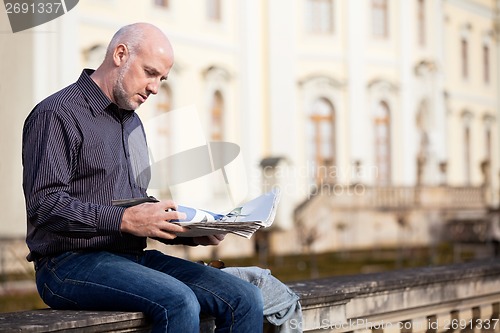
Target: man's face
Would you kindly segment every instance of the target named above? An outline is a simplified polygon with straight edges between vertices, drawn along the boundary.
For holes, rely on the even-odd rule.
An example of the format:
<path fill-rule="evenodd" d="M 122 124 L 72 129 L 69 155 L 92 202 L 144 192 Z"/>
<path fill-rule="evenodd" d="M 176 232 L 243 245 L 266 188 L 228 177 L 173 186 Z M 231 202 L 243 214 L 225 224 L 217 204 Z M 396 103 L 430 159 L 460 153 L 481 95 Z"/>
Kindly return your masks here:
<path fill-rule="evenodd" d="M 166 79 L 173 64 L 173 57 L 170 50 L 156 46 L 144 47 L 135 54 L 130 56 L 119 69 L 117 81 L 113 89 L 113 96 L 116 103 L 120 108 L 128 110 L 136 110 L 141 104 L 145 102 L 150 94 L 157 94 L 160 82 Z"/>

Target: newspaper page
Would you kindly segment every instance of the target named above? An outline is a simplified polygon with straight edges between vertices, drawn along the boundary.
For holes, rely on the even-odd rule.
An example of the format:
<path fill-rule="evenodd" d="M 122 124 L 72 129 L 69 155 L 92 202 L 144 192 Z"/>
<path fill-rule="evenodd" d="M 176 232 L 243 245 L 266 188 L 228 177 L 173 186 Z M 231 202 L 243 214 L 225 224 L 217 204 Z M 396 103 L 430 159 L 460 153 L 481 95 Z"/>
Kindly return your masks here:
<path fill-rule="evenodd" d="M 179 205 L 177 210 L 186 214 L 186 219 L 182 220 L 172 220 L 171 223 L 175 223 L 185 227 L 190 230 L 178 234 L 179 237 L 192 237 L 232 233 L 249 239 L 257 230 L 271 226 L 275 218 L 276 211 L 280 196 L 279 190 L 275 189 L 237 207 L 226 213 L 216 213 L 205 210 Z M 127 207 L 146 202 L 157 202 L 158 200 L 152 197 L 133 199 L 119 200 L 113 201 L 113 205 Z"/>

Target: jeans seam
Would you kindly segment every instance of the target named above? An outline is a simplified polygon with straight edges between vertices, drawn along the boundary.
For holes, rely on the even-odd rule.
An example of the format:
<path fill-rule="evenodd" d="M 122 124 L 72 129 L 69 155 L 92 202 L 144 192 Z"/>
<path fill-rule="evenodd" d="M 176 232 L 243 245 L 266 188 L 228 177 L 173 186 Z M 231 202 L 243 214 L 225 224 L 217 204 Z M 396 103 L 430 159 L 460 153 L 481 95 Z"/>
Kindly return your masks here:
<path fill-rule="evenodd" d="M 108 286 L 93 282 L 83 281 L 70 279 L 66 279 L 65 282 L 71 283 L 75 285 L 89 285 L 98 287 L 109 290 L 126 295 L 137 298 L 159 307 L 163 310 L 168 321 L 168 311 L 165 307 L 158 303 L 140 295 L 133 293 L 125 291 Z M 168 326 L 168 322 L 167 323 Z"/>
<path fill-rule="evenodd" d="M 67 298 L 56 293 L 45 283 L 44 282 L 43 288 L 42 295 L 40 295 L 42 299 L 46 298 L 47 295 L 46 295 L 45 291 L 51 292 L 50 293 L 52 297 L 56 297 L 73 304 L 78 307 L 78 303 L 73 300 Z"/>
<path fill-rule="evenodd" d="M 230 332 L 234 331 L 233 330 L 233 326 L 235 323 L 235 319 L 234 315 L 235 311 L 234 307 L 224 298 L 210 290 L 206 288 L 201 286 L 194 283 L 186 283 L 186 285 L 192 286 L 204 290 L 212 295 L 217 298 L 224 302 L 231 310 L 231 323 Z"/>
<path fill-rule="evenodd" d="M 232 312 L 234 312 L 235 309 L 233 307 L 226 299 L 208 289 L 199 285 L 192 283 L 185 283 L 186 285 L 190 285 L 199 288 L 208 292 L 216 297 L 221 300 L 230 307 Z"/>

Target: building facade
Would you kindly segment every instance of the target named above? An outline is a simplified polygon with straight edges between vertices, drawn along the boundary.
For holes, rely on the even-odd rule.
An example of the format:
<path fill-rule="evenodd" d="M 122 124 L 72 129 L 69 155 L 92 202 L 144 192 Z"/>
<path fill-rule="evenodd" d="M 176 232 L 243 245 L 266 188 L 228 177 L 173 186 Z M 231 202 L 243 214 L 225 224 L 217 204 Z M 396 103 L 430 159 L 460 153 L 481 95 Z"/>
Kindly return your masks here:
<path fill-rule="evenodd" d="M 108 40 L 119 27 L 132 22 L 145 21 L 158 25 L 170 37 L 176 56 L 175 66 L 159 93 L 137 111 L 146 125 L 154 162 L 158 161 L 216 140 L 237 143 L 240 153 L 228 166 L 198 178 L 175 184 L 175 170 L 160 169 L 151 190 L 152 194 L 213 210 L 225 210 L 276 185 L 283 189 L 280 207 L 274 228 L 250 241 L 229 236 L 214 254 L 221 256 L 252 254 L 259 239 L 277 253 L 299 252 L 307 248 L 318 251 L 398 245 L 403 241 L 417 246 L 429 244 L 441 224 L 460 215 L 484 216 L 499 204 L 500 30 L 500 5 L 498 0 L 374 0 L 358 1 L 336 0 L 170 0 L 137 2 L 129 0 L 86 0 L 60 18 L 23 33 L 1 35 L 4 47 L 0 52 L 2 80 L 0 93 L 5 104 L 0 111 L 12 121 L 2 123 L 2 173 L 4 188 L 0 192 L 6 215 L 0 226 L 3 236 L 22 237 L 25 229 L 24 208 L 21 187 L 20 140 L 23 120 L 38 100 L 74 81 L 83 67 L 95 68 L 102 60 Z M 173 253 L 189 256 L 206 256 L 206 249 L 171 249 Z M 9 30 L 7 16 L 0 17 L 3 31 Z"/>

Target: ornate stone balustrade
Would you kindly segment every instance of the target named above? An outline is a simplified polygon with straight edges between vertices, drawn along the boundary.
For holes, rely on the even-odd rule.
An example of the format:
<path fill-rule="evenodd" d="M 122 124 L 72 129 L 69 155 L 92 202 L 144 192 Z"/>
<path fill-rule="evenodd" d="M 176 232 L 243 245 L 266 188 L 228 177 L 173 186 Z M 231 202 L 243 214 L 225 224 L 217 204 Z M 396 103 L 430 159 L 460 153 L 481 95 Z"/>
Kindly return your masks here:
<path fill-rule="evenodd" d="M 323 188 L 321 193 L 332 200 L 337 205 L 342 205 L 361 208 L 406 208 L 449 209 L 477 209 L 485 208 L 487 204 L 484 197 L 484 189 L 481 187 L 462 187 L 440 186 L 424 186 L 420 187 L 402 186 L 374 187 L 370 187 L 362 185 L 354 185 L 347 188 L 339 185 L 328 185 Z"/>
<path fill-rule="evenodd" d="M 307 332 L 400 332 L 404 333 L 456 331 L 460 332 L 500 331 L 499 309 L 500 299 L 500 260 L 484 260 L 475 262 L 445 266 L 412 269 L 372 274 L 340 277 L 289 284 L 293 289 L 301 294 L 304 311 L 303 329 Z"/>

